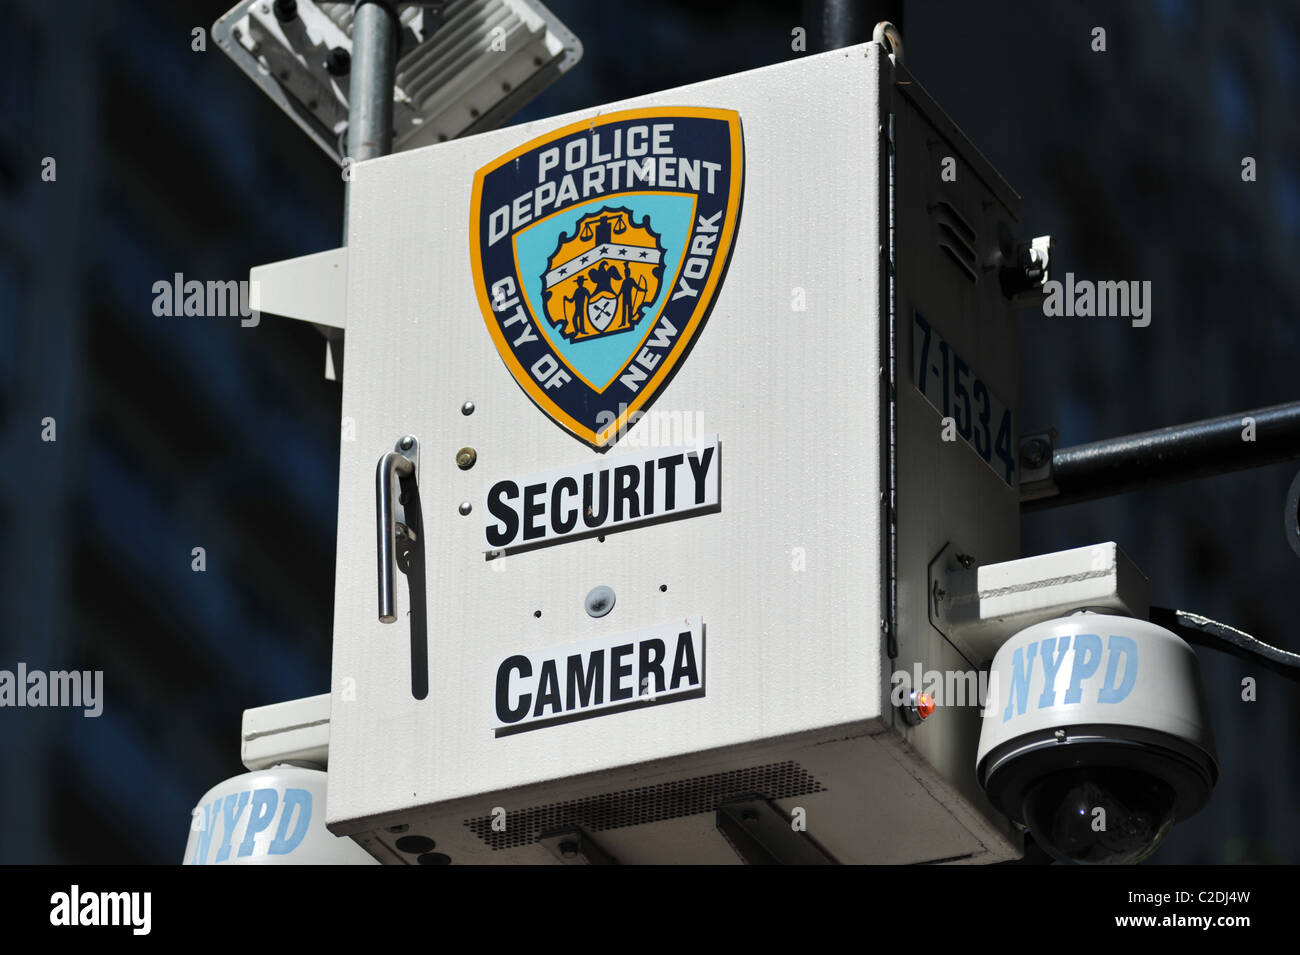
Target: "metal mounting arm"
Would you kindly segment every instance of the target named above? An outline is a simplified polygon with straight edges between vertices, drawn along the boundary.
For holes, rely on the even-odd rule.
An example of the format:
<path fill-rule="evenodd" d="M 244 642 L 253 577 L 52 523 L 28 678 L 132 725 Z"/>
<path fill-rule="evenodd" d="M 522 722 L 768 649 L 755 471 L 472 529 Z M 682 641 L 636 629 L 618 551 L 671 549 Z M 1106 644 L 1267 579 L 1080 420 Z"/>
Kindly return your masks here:
<path fill-rule="evenodd" d="M 1050 456 L 1050 468 L 1031 498 L 1022 482 L 1022 511 L 1072 504 L 1152 486 L 1235 471 L 1300 458 L 1300 401 L 1063 449 L 1045 449 Z M 1022 447 L 1022 465 L 1033 466 L 1025 457 L 1026 451 Z"/>

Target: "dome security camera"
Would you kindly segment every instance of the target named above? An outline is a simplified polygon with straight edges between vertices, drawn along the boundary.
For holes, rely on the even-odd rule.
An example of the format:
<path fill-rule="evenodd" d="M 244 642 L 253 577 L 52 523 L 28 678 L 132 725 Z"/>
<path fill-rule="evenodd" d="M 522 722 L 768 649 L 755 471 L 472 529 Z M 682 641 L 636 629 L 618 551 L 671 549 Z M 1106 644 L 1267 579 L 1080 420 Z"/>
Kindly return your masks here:
<path fill-rule="evenodd" d="M 1109 614 L 1084 612 L 1035 624 L 1015 634 L 998 651 L 993 661 L 977 756 L 978 779 L 996 808 L 1027 828 L 1037 843 L 1058 861 L 1091 864 L 1136 863 L 1152 855 L 1173 825 L 1203 808 L 1218 777 L 1217 759 L 1194 650 L 1174 633 L 1143 620 Z"/>

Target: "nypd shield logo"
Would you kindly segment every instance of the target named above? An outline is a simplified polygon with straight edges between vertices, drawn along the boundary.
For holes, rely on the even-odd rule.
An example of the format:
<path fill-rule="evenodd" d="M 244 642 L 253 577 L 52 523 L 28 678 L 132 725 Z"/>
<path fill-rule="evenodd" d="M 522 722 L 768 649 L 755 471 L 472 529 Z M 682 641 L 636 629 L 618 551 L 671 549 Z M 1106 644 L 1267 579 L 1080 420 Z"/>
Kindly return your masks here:
<path fill-rule="evenodd" d="M 471 260 L 482 313 L 500 356 L 520 387 L 554 421 L 599 451 L 608 448 L 652 402 L 679 367 L 704 324 L 725 272 L 740 211 L 743 177 L 742 139 L 738 113 L 730 110 L 680 107 L 630 110 L 605 115 L 549 133 L 497 159 L 476 173 L 471 208 Z"/>

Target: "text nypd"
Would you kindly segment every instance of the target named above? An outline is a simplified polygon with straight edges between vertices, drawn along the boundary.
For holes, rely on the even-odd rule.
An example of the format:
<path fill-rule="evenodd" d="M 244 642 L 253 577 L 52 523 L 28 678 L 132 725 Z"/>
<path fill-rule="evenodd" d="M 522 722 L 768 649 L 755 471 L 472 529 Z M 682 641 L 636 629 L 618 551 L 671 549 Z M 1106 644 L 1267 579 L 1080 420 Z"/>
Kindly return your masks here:
<path fill-rule="evenodd" d="M 309 831 L 312 812 L 312 793 L 306 789 L 261 787 L 227 794 L 193 810 L 190 865 L 218 864 L 270 856 L 287 856 L 297 849 Z"/>
<path fill-rule="evenodd" d="M 1024 714 L 1028 710 L 1083 703 L 1114 704 L 1124 701 L 1133 690 L 1138 676 L 1139 654 L 1136 642 L 1127 636 L 1110 635 L 1104 650 L 1101 636 L 1087 633 L 1047 638 L 1016 648 L 1012 656 L 1008 697 L 1002 716 L 1003 723 Z"/>

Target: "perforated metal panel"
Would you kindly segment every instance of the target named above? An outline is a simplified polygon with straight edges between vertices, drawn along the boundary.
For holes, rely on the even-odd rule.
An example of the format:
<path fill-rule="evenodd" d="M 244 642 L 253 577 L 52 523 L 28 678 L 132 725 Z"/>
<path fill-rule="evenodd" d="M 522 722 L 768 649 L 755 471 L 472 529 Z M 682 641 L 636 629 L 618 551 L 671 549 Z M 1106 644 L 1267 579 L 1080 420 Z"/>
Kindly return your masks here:
<path fill-rule="evenodd" d="M 715 811 L 722 803 L 748 796 L 759 796 L 766 799 L 782 799 L 822 792 L 825 788 L 797 763 L 786 761 L 615 792 L 518 810 L 510 814 L 508 827 L 499 831 L 493 830 L 493 816 L 465 819 L 464 825 L 496 851 L 533 843 L 544 833 L 575 826 L 589 832 L 597 832 Z"/>

